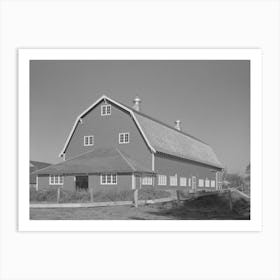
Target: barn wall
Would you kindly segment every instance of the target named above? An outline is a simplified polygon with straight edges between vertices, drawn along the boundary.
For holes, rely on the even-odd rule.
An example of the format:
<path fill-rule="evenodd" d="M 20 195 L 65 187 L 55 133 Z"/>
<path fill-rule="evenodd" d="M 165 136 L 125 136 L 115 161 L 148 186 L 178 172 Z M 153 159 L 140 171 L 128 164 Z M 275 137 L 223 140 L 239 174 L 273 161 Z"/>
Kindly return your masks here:
<path fill-rule="evenodd" d="M 180 177 L 187 177 L 187 187 L 191 187 L 189 185 L 188 179 L 192 177 L 192 176 L 196 176 L 197 180 L 196 185 L 198 190 L 214 190 L 210 187 L 205 187 L 205 181 L 204 183 L 204 187 L 199 187 L 198 183 L 200 179 L 216 180 L 216 171 L 220 171 L 220 169 L 212 168 L 214 167 L 209 167 L 191 162 L 186 160 L 181 160 L 157 154 L 155 157 L 155 171 L 159 174 L 167 176 L 167 186 L 174 188 L 174 186 L 170 186 L 170 176 L 174 176 L 176 173 L 178 178 L 177 182 L 178 188 L 180 185 Z M 158 185 L 158 180 L 156 177 L 155 182 L 155 186 L 158 187 L 163 187 Z M 216 188 L 216 181 L 215 183 L 215 190 Z"/>
<path fill-rule="evenodd" d="M 64 183 L 63 188 L 64 190 L 75 191 L 76 189 L 75 182 L 74 178 L 75 180 L 74 176 L 64 176 Z"/>
<path fill-rule="evenodd" d="M 117 177 L 117 184 L 115 185 L 101 185 L 100 180 L 100 175 L 89 175 L 89 188 L 93 188 L 95 190 L 93 191 L 103 190 L 107 191 L 108 190 L 131 190 L 132 188 L 132 175 L 130 174 L 121 174 L 123 175 L 118 174 Z"/>
<path fill-rule="evenodd" d="M 53 187 L 57 187 L 60 186 L 65 190 L 75 191 L 75 187 L 74 176 L 70 175 L 68 176 L 64 176 L 64 184 L 62 185 L 49 185 L 49 175 L 39 175 L 38 178 L 38 189 L 45 189 Z"/>
<path fill-rule="evenodd" d="M 82 123 L 78 124 L 67 149 L 65 155 L 66 160 L 73 157 L 91 150 L 94 148 L 113 147 L 117 148 L 121 151 L 124 151 L 134 159 L 139 161 L 148 168 L 152 168 L 152 164 L 151 153 L 142 136 L 131 116 L 126 112 L 112 104 L 111 105 L 111 115 L 107 116 L 101 116 L 101 105 L 105 103 L 103 101 L 83 118 Z M 126 144 L 119 144 L 119 132 L 130 132 L 130 143 Z M 94 135 L 94 146 L 84 146 L 84 137 L 89 135 Z"/>

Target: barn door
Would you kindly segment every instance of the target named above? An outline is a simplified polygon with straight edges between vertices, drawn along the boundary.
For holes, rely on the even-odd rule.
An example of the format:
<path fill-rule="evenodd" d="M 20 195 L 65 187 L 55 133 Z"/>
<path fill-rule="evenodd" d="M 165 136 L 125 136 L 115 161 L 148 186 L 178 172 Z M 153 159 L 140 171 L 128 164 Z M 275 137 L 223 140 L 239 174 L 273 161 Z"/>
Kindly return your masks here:
<path fill-rule="evenodd" d="M 88 190 L 88 176 L 77 176 L 75 177 L 76 191 L 84 191 Z"/>

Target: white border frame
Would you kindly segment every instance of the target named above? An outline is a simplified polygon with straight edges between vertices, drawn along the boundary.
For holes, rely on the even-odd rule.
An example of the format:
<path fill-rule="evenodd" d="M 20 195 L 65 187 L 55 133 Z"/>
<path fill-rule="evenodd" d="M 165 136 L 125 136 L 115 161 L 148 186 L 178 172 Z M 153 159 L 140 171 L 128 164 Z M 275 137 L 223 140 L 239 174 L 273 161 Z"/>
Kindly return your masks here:
<path fill-rule="evenodd" d="M 19 125 L 19 178 L 20 186 L 18 186 L 19 201 L 18 210 L 18 231 L 77 231 L 77 227 L 80 231 L 170 231 L 171 227 L 173 231 L 260 231 L 262 228 L 262 202 L 261 198 L 262 172 L 262 96 L 261 92 L 262 84 L 262 80 L 261 49 L 79 49 L 20 49 L 18 52 L 18 85 L 19 107 L 18 121 Z M 250 60 L 251 64 L 251 127 L 251 183 L 254 187 L 251 191 L 251 220 L 217 221 L 219 220 L 199 221 L 188 220 L 164 221 L 98 221 L 94 220 L 86 221 L 45 221 L 29 220 L 29 170 L 29 72 L 30 60 L 88 60 L 86 59 L 95 60 L 195 60 Z"/>

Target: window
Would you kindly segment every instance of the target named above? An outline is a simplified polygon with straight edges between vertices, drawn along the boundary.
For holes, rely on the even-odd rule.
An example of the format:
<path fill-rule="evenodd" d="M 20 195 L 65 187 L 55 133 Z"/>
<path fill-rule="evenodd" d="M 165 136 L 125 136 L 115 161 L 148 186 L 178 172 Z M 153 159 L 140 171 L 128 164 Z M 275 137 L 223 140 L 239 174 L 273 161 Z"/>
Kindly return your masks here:
<path fill-rule="evenodd" d="M 94 144 L 94 136 L 92 135 L 88 136 L 84 136 L 84 146 L 93 146 Z"/>
<path fill-rule="evenodd" d="M 111 105 L 102 105 L 101 108 L 101 116 L 111 115 Z"/>
<path fill-rule="evenodd" d="M 49 175 L 49 185 L 63 185 L 64 181 L 64 177 L 60 175 Z"/>
<path fill-rule="evenodd" d="M 170 176 L 170 186 L 177 186 L 177 174 L 174 176 Z"/>
<path fill-rule="evenodd" d="M 100 179 L 101 185 L 107 185 L 111 184 L 109 185 L 113 184 L 113 185 L 117 184 L 117 175 L 114 173 L 110 173 L 106 174 L 101 174 Z"/>
<path fill-rule="evenodd" d="M 191 177 L 190 179 L 189 177 L 188 182 L 189 187 L 191 187 Z"/>
<path fill-rule="evenodd" d="M 210 180 L 206 178 L 205 183 L 205 187 L 210 187 Z"/>
<path fill-rule="evenodd" d="M 185 177 L 180 177 L 180 186 L 187 186 L 187 178 Z"/>
<path fill-rule="evenodd" d="M 215 188 L 215 180 L 211 180 L 211 187 L 214 188 Z"/>
<path fill-rule="evenodd" d="M 167 183 L 167 176 L 163 175 L 158 175 L 158 185 L 166 185 Z"/>
<path fill-rule="evenodd" d="M 199 187 L 204 187 L 204 180 L 203 179 L 199 179 L 199 182 L 198 183 Z"/>
<path fill-rule="evenodd" d="M 127 132 L 123 133 L 119 133 L 119 144 L 124 144 L 129 143 L 129 133 Z"/>
<path fill-rule="evenodd" d="M 152 177 L 150 176 L 145 176 L 147 177 L 143 177 L 142 180 L 142 185 L 152 185 L 153 181 L 152 183 Z"/>

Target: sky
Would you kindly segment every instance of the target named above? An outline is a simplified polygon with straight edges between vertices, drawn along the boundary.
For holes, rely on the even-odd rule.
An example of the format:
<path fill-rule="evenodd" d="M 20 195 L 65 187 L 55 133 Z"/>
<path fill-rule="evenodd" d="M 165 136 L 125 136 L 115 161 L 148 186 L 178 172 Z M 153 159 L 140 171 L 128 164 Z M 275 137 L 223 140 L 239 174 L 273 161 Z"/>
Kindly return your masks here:
<path fill-rule="evenodd" d="M 103 94 L 132 107 L 134 97 L 139 96 L 142 101 L 140 111 L 173 126 L 175 120 L 180 119 L 182 130 L 208 143 L 214 150 L 221 162 L 229 172 L 242 174 L 250 161 L 250 61 L 216 61 L 212 60 L 204 61 L 187 60 L 171 61 L 112 61 L 35 61 L 30 62 L 30 160 L 56 163 L 62 160 L 58 156 L 78 115 L 91 105 Z"/>

